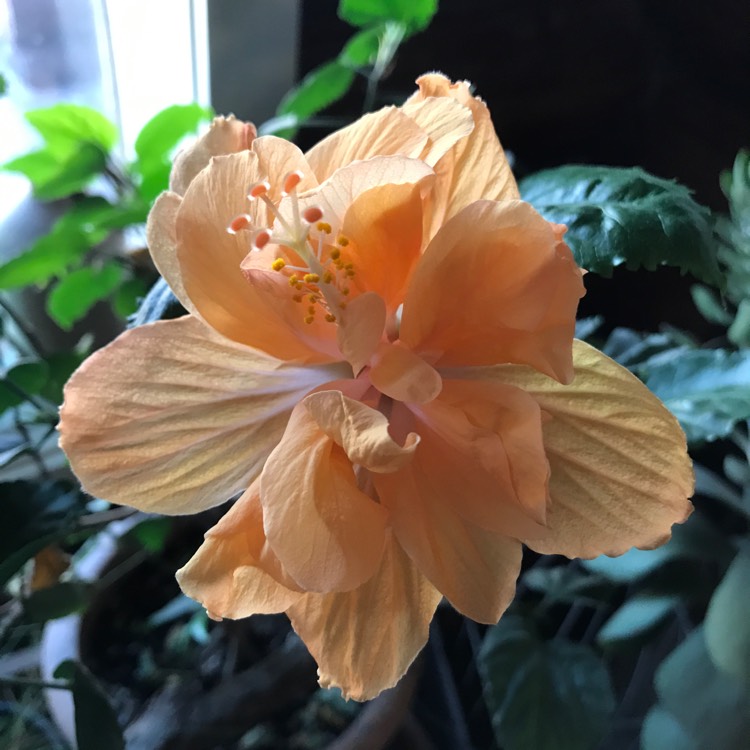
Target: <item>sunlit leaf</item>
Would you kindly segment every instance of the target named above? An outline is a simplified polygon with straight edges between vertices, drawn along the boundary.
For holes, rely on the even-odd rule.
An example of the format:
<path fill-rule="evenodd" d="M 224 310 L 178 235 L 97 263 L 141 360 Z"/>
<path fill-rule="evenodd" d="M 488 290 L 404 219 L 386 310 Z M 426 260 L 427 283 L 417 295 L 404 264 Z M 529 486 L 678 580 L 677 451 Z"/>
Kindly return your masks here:
<path fill-rule="evenodd" d="M 337 61 L 332 61 L 317 68 L 308 74 L 301 83 L 289 92 L 282 100 L 277 110 L 277 115 L 294 114 L 300 123 L 327 107 L 345 95 L 354 80 L 354 71 Z M 290 134 L 278 133 L 283 137 L 290 137 L 294 134 L 293 130 Z"/>
<path fill-rule="evenodd" d="M 627 600 L 606 622 L 597 635 L 597 642 L 602 646 L 627 640 L 638 637 L 651 630 L 666 619 L 679 601 L 677 597 L 637 595 Z"/>
<path fill-rule="evenodd" d="M 63 103 L 44 108 L 30 111 L 25 115 L 28 122 L 40 133 L 44 139 L 54 147 L 60 144 L 79 143 L 95 144 L 107 153 L 116 144 L 118 135 L 116 126 L 102 114 L 91 108 L 79 105 Z"/>
<path fill-rule="evenodd" d="M 89 311 L 94 304 L 110 295 L 120 284 L 123 273 L 122 267 L 114 262 L 109 262 L 100 268 L 85 267 L 72 272 L 66 276 L 59 282 L 48 296 L 46 308 L 49 315 L 62 328 L 68 330 Z"/>
<path fill-rule="evenodd" d="M 117 315 L 124 319 L 134 314 L 137 310 L 139 305 L 148 292 L 146 284 L 139 278 L 130 278 L 123 282 L 115 292 L 112 303 L 113 308 Z"/>
<path fill-rule="evenodd" d="M 172 151 L 184 137 L 195 132 L 201 123 L 211 119 L 214 111 L 196 104 L 174 105 L 161 111 L 145 124 L 136 138 L 135 149 L 138 159 L 136 166 L 164 159 L 170 155 Z"/>
<path fill-rule="evenodd" d="M 720 286 L 724 280 L 718 266 L 710 212 L 693 200 L 688 189 L 676 183 L 653 176 L 638 168 L 617 168 L 594 166 L 570 165 L 533 174 L 522 181 L 520 187 L 523 198 L 531 203 L 549 220 L 569 227 L 565 239 L 573 251 L 579 266 L 608 277 L 615 266 L 624 265 L 631 270 L 641 267 L 654 269 L 661 265 L 670 265 L 690 272 L 709 283 Z"/>
<path fill-rule="evenodd" d="M 615 706 L 613 692 L 606 668 L 596 653 L 589 647 L 560 640 L 542 641 L 521 617 L 506 614 L 497 625 L 488 630 L 480 652 L 478 665 L 497 743 L 506 750 L 594 750 L 606 732 Z"/>
<path fill-rule="evenodd" d="M 338 58 L 339 62 L 348 67 L 356 69 L 367 67 L 373 64 L 377 56 L 384 27 L 378 26 L 362 30 L 351 37 L 345 45 Z"/>
<path fill-rule="evenodd" d="M 390 21 L 400 22 L 407 26 L 411 31 L 419 31 L 427 27 L 438 9 L 438 0 L 339 0 L 338 16 L 343 20 L 355 26 L 363 26 Z"/>

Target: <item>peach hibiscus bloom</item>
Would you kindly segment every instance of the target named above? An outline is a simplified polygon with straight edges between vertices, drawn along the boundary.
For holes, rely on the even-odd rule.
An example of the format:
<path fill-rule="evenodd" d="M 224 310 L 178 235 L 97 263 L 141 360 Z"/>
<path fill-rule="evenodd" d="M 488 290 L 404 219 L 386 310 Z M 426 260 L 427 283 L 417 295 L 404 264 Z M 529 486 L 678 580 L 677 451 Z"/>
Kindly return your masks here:
<path fill-rule="evenodd" d="M 61 443 L 85 488 L 92 494 L 149 511 L 173 514 L 198 512 L 243 492 L 177 577 L 184 591 L 217 618 L 285 612 L 317 661 L 321 681 L 361 701 L 395 684 L 426 642 L 430 622 L 441 597 L 477 622 L 496 623 L 513 597 L 524 544 L 539 552 L 588 557 L 661 544 L 689 513 L 692 476 L 683 435 L 675 419 L 637 379 L 604 355 L 572 338 L 583 277 L 563 239 L 565 228 L 549 224 L 520 197 L 485 107 L 461 84 L 430 74 L 405 106 L 377 111 L 323 141 L 306 154 L 282 139 L 260 136 L 236 119 L 218 119 L 209 134 L 176 161 L 171 191 L 159 197 L 149 220 L 150 248 L 157 265 L 190 315 L 130 330 L 85 362 L 67 386 L 61 417 Z"/>

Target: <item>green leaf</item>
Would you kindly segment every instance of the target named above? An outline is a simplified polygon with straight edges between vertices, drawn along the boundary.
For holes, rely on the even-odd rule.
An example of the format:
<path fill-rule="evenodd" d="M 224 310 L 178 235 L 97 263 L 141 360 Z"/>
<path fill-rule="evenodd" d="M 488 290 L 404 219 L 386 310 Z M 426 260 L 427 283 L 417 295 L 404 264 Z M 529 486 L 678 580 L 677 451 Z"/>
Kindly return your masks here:
<path fill-rule="evenodd" d="M 145 124 L 136 138 L 135 149 L 138 159 L 136 165 L 162 161 L 167 158 L 184 137 L 195 132 L 201 123 L 211 119 L 214 115 L 212 110 L 193 103 L 186 105 L 173 105 L 161 111 Z"/>
<path fill-rule="evenodd" d="M 296 116 L 299 122 L 303 122 L 310 117 L 333 103 L 345 95 L 351 86 L 355 75 L 353 71 L 338 61 L 332 61 L 315 69 L 306 76 L 299 85 L 286 94 L 279 105 L 276 115 L 292 114 Z M 293 137 L 293 132 L 282 137 Z"/>
<path fill-rule="evenodd" d="M 46 311 L 61 328 L 68 330 L 79 320 L 85 316 L 93 305 L 109 296 L 118 286 L 122 280 L 123 268 L 112 260 L 99 269 L 84 267 L 69 274 L 58 283 L 47 298 Z"/>
<path fill-rule="evenodd" d="M 70 660 L 60 664 L 54 672 L 54 678 L 71 680 L 75 711 L 76 741 L 78 750 L 125 750 L 124 738 L 113 707 L 99 683 L 84 665 Z"/>
<path fill-rule="evenodd" d="M 607 670 L 595 652 L 587 646 L 557 640 L 542 642 L 521 617 L 506 614 L 499 623 L 488 631 L 480 651 L 478 664 L 497 742 L 506 750 L 594 750 L 606 732 L 615 706 L 613 693 Z"/>
<path fill-rule="evenodd" d="M 7 80 L 4 75 L 0 74 L 0 97 L 6 95 L 8 86 L 7 84 Z"/>
<path fill-rule="evenodd" d="M 714 663 L 720 670 L 743 680 L 746 687 L 750 692 L 750 555 L 741 552 L 734 560 L 714 594 L 707 610 L 704 626 L 707 649 Z"/>
<path fill-rule="evenodd" d="M 20 363 L 9 369 L 0 382 L 0 414 L 8 409 L 24 403 L 26 399 L 24 394 L 33 396 L 39 394 L 47 383 L 49 375 L 48 367 L 44 361 L 33 361 Z"/>
<path fill-rule="evenodd" d="M 659 706 L 651 709 L 645 718 L 641 735 L 641 750 L 700 750 L 693 740 L 678 721 L 669 713 Z"/>
<path fill-rule="evenodd" d="M 171 517 L 159 517 L 157 518 L 149 518 L 139 523 L 129 531 L 126 537 L 135 539 L 144 549 L 152 553 L 158 554 L 162 551 L 173 526 Z"/>
<path fill-rule="evenodd" d="M 413 32 L 422 30 L 428 26 L 438 9 L 438 0 L 340 0 L 338 14 L 341 19 L 355 26 L 364 26 L 391 21 L 403 23 Z"/>
<path fill-rule="evenodd" d="M 747 738 L 750 734 L 750 695 L 739 680 L 717 670 L 709 656 L 704 638 L 703 628 L 697 628 L 664 660 L 656 674 L 655 684 L 662 708 L 674 717 L 701 749 L 747 750 Z"/>
<path fill-rule="evenodd" d="M 520 187 L 523 198 L 533 204 L 548 220 L 569 226 L 566 237 L 579 265 L 593 272 L 609 276 L 614 267 L 624 264 L 629 270 L 641 267 L 653 269 L 662 264 L 675 266 L 715 285 L 722 285 L 723 277 L 717 264 L 710 212 L 695 202 L 686 188 L 676 183 L 655 177 L 638 168 L 615 168 L 594 166 L 572 165 L 537 173 L 523 180 Z"/>
<path fill-rule="evenodd" d="M 136 313 L 141 302 L 148 292 L 148 289 L 144 281 L 139 278 L 131 278 L 124 281 L 115 292 L 112 303 L 115 313 L 122 318 L 125 319 Z"/>
<path fill-rule="evenodd" d="M 650 631 L 667 618 L 679 601 L 677 597 L 637 595 L 626 601 L 606 622 L 597 635 L 597 642 L 602 646 L 629 640 L 640 636 Z"/>
<path fill-rule="evenodd" d="M 699 311 L 707 321 L 724 326 L 729 326 L 732 322 L 732 317 L 722 304 L 714 291 L 707 287 L 702 285 L 697 284 L 692 286 L 690 290 L 693 301 Z"/>
<path fill-rule="evenodd" d="M 63 387 L 74 371 L 81 365 L 85 358 L 85 354 L 74 351 L 52 354 L 44 360 L 48 370 L 48 379 L 39 393 L 53 404 L 61 404 L 63 399 Z"/>
<path fill-rule="evenodd" d="M 532 590 L 544 593 L 546 600 L 551 602 L 568 603 L 578 602 L 595 606 L 612 593 L 612 585 L 595 576 L 589 574 L 570 564 L 551 567 L 533 567 L 523 574 L 522 583 Z"/>
<path fill-rule="evenodd" d="M 74 581 L 57 584 L 34 592 L 23 600 L 24 615 L 27 622 L 42 623 L 68 615 L 83 610 L 88 604 L 91 592 L 91 586 L 82 582 Z"/>
<path fill-rule="evenodd" d="M 738 421 L 750 418 L 750 350 L 734 352 L 718 349 L 682 350 L 678 356 L 659 356 L 651 358 L 638 372 L 646 384 L 665 404 L 679 420 L 690 441 L 714 440 L 728 435 Z"/>
<path fill-rule="evenodd" d="M 658 333 L 644 334 L 624 327 L 614 328 L 601 350 L 622 365 L 637 373 L 639 366 L 655 355 L 671 350 L 676 354 L 684 348 L 673 335 L 666 333 Z"/>
<path fill-rule="evenodd" d="M 88 107 L 72 104 L 57 104 L 50 107 L 30 111 L 26 115 L 26 119 L 52 147 L 66 146 L 70 144 L 94 144 L 106 152 L 110 151 L 117 141 L 118 134 L 116 126 L 102 114 Z"/>
<path fill-rule="evenodd" d="M 3 510 L 3 522 L 0 526 L 0 586 L 4 585 L 24 564 L 40 550 L 67 534 L 75 521 L 86 509 L 79 492 L 62 483 L 35 483 L 19 481 L 0 485 L 0 500 Z"/>
<path fill-rule="evenodd" d="M 379 25 L 372 28 L 365 29 L 355 34 L 348 40 L 338 58 L 341 64 L 355 70 L 373 65 L 377 56 L 384 25 Z"/>
<path fill-rule="evenodd" d="M 166 161 L 148 164 L 143 166 L 141 179 L 138 183 L 137 188 L 139 197 L 145 202 L 149 204 L 154 201 L 159 194 L 169 188 L 169 180 L 171 172 L 171 164 Z"/>

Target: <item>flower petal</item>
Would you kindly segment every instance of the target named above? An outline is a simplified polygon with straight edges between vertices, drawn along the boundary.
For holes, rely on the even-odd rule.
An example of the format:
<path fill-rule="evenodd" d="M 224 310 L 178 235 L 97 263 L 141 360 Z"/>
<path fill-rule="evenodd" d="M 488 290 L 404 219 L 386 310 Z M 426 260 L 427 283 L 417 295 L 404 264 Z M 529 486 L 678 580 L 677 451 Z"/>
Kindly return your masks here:
<path fill-rule="evenodd" d="M 432 97 L 449 97 L 470 110 L 474 121 L 474 128 L 468 137 L 456 143 L 434 167 L 438 177 L 432 197 L 433 216 L 432 229 L 429 236 L 433 236 L 439 227 L 466 206 L 479 199 L 512 200 L 520 197 L 511 169 L 496 135 L 488 109 L 482 100 L 471 95 L 469 83 L 464 81 L 452 84 L 448 78 L 439 74 L 428 74 L 417 79 L 419 90 L 403 106 L 404 113 L 414 115 L 414 110 Z"/>
<path fill-rule="evenodd" d="M 181 304 L 190 312 L 195 313 L 195 309 L 184 288 L 181 271 L 177 257 L 177 240 L 176 229 L 177 215 L 182 202 L 181 196 L 173 192 L 164 192 L 156 200 L 149 214 L 147 224 L 147 241 L 150 253 L 156 268 L 166 281 Z"/>
<path fill-rule="evenodd" d="M 563 386 L 526 368 L 496 368 L 505 381 L 525 388 L 552 418 L 544 423 L 544 441 L 551 468 L 550 490 L 551 500 L 547 521 L 549 529 L 547 535 L 526 543 L 539 552 L 589 558 L 600 554 L 619 555 L 634 546 L 646 549 L 660 545 L 669 539 L 672 525 L 685 521 L 693 508 L 688 499 L 693 494 L 693 474 L 684 435 L 677 421 L 664 406 L 635 376 L 606 356 L 584 343 L 576 340 L 574 347 L 575 379 L 571 385 Z"/>
<path fill-rule="evenodd" d="M 382 413 L 346 396 L 339 391 L 318 391 L 305 399 L 306 407 L 323 432 L 343 449 L 351 462 L 376 473 L 391 472 L 400 468 L 410 461 L 419 441 L 418 437 L 414 432 L 407 435 L 403 446 L 393 440 L 388 431 L 388 420 Z"/>
<path fill-rule="evenodd" d="M 400 338 L 410 349 L 431 358 L 436 366 L 464 366 L 509 363 L 527 364 L 563 382 L 572 379 L 571 349 L 577 304 L 584 291 L 581 274 L 569 249 L 562 241 L 559 228 L 546 222 L 529 204 L 518 201 L 503 202 L 479 201 L 464 209 L 444 226 L 430 243 L 414 273 L 404 304 Z"/>
<path fill-rule="evenodd" d="M 352 286 L 361 291 L 369 290 L 378 293 L 385 301 L 389 313 L 394 313 L 403 302 L 411 273 L 421 254 L 422 248 L 422 193 L 424 188 L 423 181 L 396 185 L 384 185 L 366 191 L 358 196 L 347 209 L 341 230 L 349 240 L 346 250 L 347 259 L 353 263 L 356 275 L 352 280 Z M 433 178 L 431 172 L 425 180 Z"/>
<path fill-rule="evenodd" d="M 373 478 L 381 500 L 391 511 L 393 529 L 399 542 L 418 568 L 459 612 L 479 622 L 495 623 L 513 599 L 516 581 L 520 570 L 522 551 L 520 541 L 484 530 L 466 521 L 437 494 L 433 493 L 434 483 L 425 482 L 424 467 L 413 462 L 398 473 L 377 475 Z"/>
<path fill-rule="evenodd" d="M 213 157 L 237 152 L 249 149 L 256 135 L 254 124 L 242 122 L 231 115 L 227 117 L 215 117 L 208 131 L 189 146 L 177 153 L 170 177 L 170 190 L 180 195 L 184 195 L 190 183 L 201 170 L 207 166 Z"/>
<path fill-rule="evenodd" d="M 428 142 L 428 136 L 413 120 L 395 107 L 386 107 L 376 112 L 365 115 L 352 124 L 335 132 L 315 145 L 305 156 L 319 182 L 323 182 L 337 170 L 355 161 L 369 159 L 375 156 L 393 155 L 398 154 L 414 158 L 419 157 Z"/>
<path fill-rule="evenodd" d="M 440 397 L 427 404 L 394 404 L 391 416 L 391 433 L 399 443 L 406 432 L 416 432 L 421 438 L 412 463 L 424 498 L 432 498 L 479 527 L 514 538 L 539 537 L 546 531 L 545 522 L 549 471 L 542 442 L 541 413 L 535 401 L 520 389 L 498 383 L 444 380 Z"/>
<path fill-rule="evenodd" d="M 386 321 L 386 308 L 383 299 L 377 294 L 373 292 L 367 292 L 352 299 L 338 321 L 337 330 L 338 346 L 343 356 L 351 365 L 355 376 L 362 370 L 371 357 L 383 335 Z"/>
<path fill-rule="evenodd" d="M 302 178 L 295 189 L 300 193 L 317 187 L 318 182 L 302 151 L 295 145 L 284 139 L 269 135 L 257 138 L 253 141 L 252 150 L 258 157 L 258 162 L 261 173 L 265 175 L 264 179 L 268 179 L 271 186 L 268 194 L 274 202 L 281 198 L 284 179 L 287 174 L 294 171 L 301 172 Z"/>
<path fill-rule="evenodd" d="M 442 388 L 442 379 L 437 371 L 420 357 L 404 347 L 396 344 L 382 343 L 372 359 L 369 376 L 372 383 L 380 392 L 398 401 L 422 404 L 432 401 L 438 396 Z"/>
<path fill-rule="evenodd" d="M 305 398 L 294 410 L 282 440 L 268 458 L 261 477 L 261 496 L 266 534 L 271 547 L 291 577 L 305 590 L 323 592 L 352 590 L 368 580 L 376 571 L 383 553 L 384 536 L 388 515 L 385 509 L 359 489 L 352 465 L 345 453 L 319 426 Z"/>
<path fill-rule="evenodd" d="M 220 337 L 200 321 L 190 316 L 143 326 L 127 332 L 88 359 L 67 383 L 61 415 L 60 443 L 86 490 L 93 495 L 148 511 L 173 514 L 196 512 L 221 503 L 249 485 L 282 435 L 294 404 L 312 388 L 336 378 L 335 370 L 320 368 L 295 368 Z"/>
<path fill-rule="evenodd" d="M 353 591 L 342 593 L 305 595 L 288 609 L 288 614 L 294 627 L 319 665 L 319 682 L 324 687 L 339 686 L 346 698 L 362 701 L 370 699 L 398 682 L 427 641 L 429 626 L 441 596 L 420 573 L 389 533 L 379 568 L 369 581 Z"/>
<path fill-rule="evenodd" d="M 254 225 L 266 226 L 267 220 L 265 207 L 258 208 L 258 202 L 248 203 L 246 192 L 250 185 L 268 177 L 255 152 L 245 151 L 240 153 L 217 158 L 192 181 L 177 214 L 178 258 L 185 290 L 203 319 L 223 335 L 233 340 L 253 347 L 286 361 L 311 362 L 330 361 L 330 356 L 314 350 L 298 337 L 296 329 L 288 325 L 283 313 L 248 282 L 241 269 L 241 264 L 251 249 L 247 233 L 229 234 L 226 229 L 232 219 L 240 213 L 250 212 Z"/>
<path fill-rule="evenodd" d="M 286 574 L 268 546 L 263 528 L 263 517 L 259 494 L 259 482 L 256 481 L 235 503 L 216 525 L 208 531 L 204 542 L 187 564 L 177 572 L 177 580 L 184 593 L 202 604 L 214 616 L 237 619 L 256 614 L 269 614 L 282 612 L 301 597 L 301 591 Z"/>

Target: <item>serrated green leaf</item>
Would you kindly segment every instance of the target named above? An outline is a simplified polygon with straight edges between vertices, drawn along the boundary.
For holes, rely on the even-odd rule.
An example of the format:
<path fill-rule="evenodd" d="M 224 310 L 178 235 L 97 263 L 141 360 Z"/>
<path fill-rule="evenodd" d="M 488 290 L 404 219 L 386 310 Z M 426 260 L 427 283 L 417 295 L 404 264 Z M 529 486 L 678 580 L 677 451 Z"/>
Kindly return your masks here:
<path fill-rule="evenodd" d="M 15 173 L 22 174 L 28 178 L 35 190 L 37 185 L 42 185 L 58 175 L 68 154 L 62 156 L 48 149 L 40 149 L 9 160 L 2 165 L 2 170 Z"/>
<path fill-rule="evenodd" d="M 714 594 L 707 610 L 705 621 L 705 636 L 708 652 L 718 669 L 742 680 L 750 692 L 750 555 L 740 552 L 732 563 Z"/>
<path fill-rule="evenodd" d="M 703 628 L 697 628 L 664 660 L 656 674 L 655 684 L 661 707 L 674 717 L 701 749 L 715 748 L 723 750 L 746 750 L 748 737 L 750 733 L 750 694 L 743 686 L 741 681 L 717 670 L 708 653 L 705 642 Z"/>
<path fill-rule="evenodd" d="M 603 353 L 612 358 L 622 365 L 637 372 L 638 366 L 657 354 L 669 351 L 677 353 L 683 349 L 672 335 L 665 333 L 658 333 L 644 334 L 621 326 L 613 330 L 602 348 Z"/>
<path fill-rule="evenodd" d="M 27 622 L 42 623 L 68 615 L 83 610 L 88 604 L 91 592 L 91 585 L 78 581 L 71 581 L 57 584 L 34 592 L 23 599 L 24 617 Z"/>
<path fill-rule="evenodd" d="M 24 394 L 33 396 L 40 393 L 47 382 L 49 375 L 48 367 L 44 361 L 34 361 L 32 362 L 23 362 L 12 367 L 0 380 L 0 414 L 8 409 L 23 403 L 26 399 Z"/>
<path fill-rule="evenodd" d="M 678 356 L 661 356 L 653 357 L 639 369 L 639 374 L 648 386 L 665 404 L 679 420 L 690 442 L 712 440 L 728 435 L 738 421 L 750 418 L 750 349 L 734 352 L 718 349 L 682 350 Z"/>
<path fill-rule="evenodd" d="M 674 266 L 719 287 L 724 280 L 717 263 L 710 212 L 693 200 L 689 190 L 679 184 L 653 176 L 640 169 L 571 165 L 536 173 L 522 181 L 520 187 L 523 198 L 531 203 L 548 220 L 568 226 L 565 238 L 581 267 L 606 276 L 611 275 L 613 268 L 622 264 L 631 269 L 642 267 L 653 270 L 660 265 Z"/>
<path fill-rule="evenodd" d="M 315 69 L 306 76 L 301 83 L 285 95 L 277 110 L 277 115 L 294 114 L 300 123 L 327 107 L 345 95 L 351 86 L 355 73 L 349 68 L 337 61 L 332 61 Z M 293 131 L 280 136 L 290 138 L 294 136 Z"/>
<path fill-rule="evenodd" d="M 347 67 L 358 69 L 373 65 L 377 56 L 383 31 L 383 25 L 378 25 L 372 28 L 365 29 L 355 34 L 348 40 L 338 58 L 339 62 Z"/>
<path fill-rule="evenodd" d="M 693 301 L 699 311 L 707 321 L 720 325 L 729 326 L 732 322 L 732 317 L 719 300 L 717 296 L 710 288 L 698 284 L 691 286 L 690 290 Z"/>
<path fill-rule="evenodd" d="M 63 329 L 68 330 L 90 310 L 93 305 L 109 296 L 118 286 L 122 280 L 123 268 L 115 262 L 110 262 L 98 269 L 85 267 L 72 272 L 63 278 L 54 288 L 47 298 L 46 309 L 51 318 Z"/>
<path fill-rule="evenodd" d="M 0 526 L 0 586 L 4 585 L 25 563 L 39 551 L 68 533 L 73 523 L 85 510 L 80 493 L 63 483 L 39 483 L 19 482 L 0 484 L 0 500 L 3 510 L 3 522 Z"/>
<path fill-rule="evenodd" d="M 113 707 L 99 683 L 84 665 L 73 661 L 65 661 L 58 666 L 54 673 L 54 678 L 70 680 L 72 688 L 75 711 L 76 741 L 78 750 L 125 750 L 125 742 Z"/>
<path fill-rule="evenodd" d="M 64 161 L 60 165 L 58 173 L 43 182 L 34 183 L 34 196 L 42 200 L 54 200 L 69 196 L 83 191 L 95 177 L 103 172 L 106 162 L 106 155 L 98 146 L 88 143 L 83 143 Z"/>
<path fill-rule="evenodd" d="M 499 745 L 507 750 L 594 750 L 606 732 L 615 705 L 611 683 L 605 666 L 593 650 L 587 646 L 555 640 L 544 643 L 521 617 L 506 614 L 499 623 L 488 631 L 479 654 L 478 665 L 495 735 Z"/>
<path fill-rule="evenodd" d="M 659 706 L 651 709 L 645 718 L 641 735 L 641 750 L 701 750 L 674 716 Z"/>
<path fill-rule="evenodd" d="M 597 642 L 602 646 L 613 644 L 639 637 L 651 630 L 666 619 L 673 610 L 678 601 L 677 597 L 665 596 L 653 596 L 639 595 L 627 600 L 605 623 L 597 635 Z"/>
<path fill-rule="evenodd" d="M 195 132 L 201 123 L 211 119 L 214 115 L 212 110 L 194 103 L 185 105 L 174 105 L 166 108 L 158 113 L 146 123 L 137 136 L 135 144 L 135 150 L 138 157 L 137 168 L 141 165 L 160 161 L 167 158 L 184 137 Z"/>
<path fill-rule="evenodd" d="M 52 147 L 72 144 L 94 144 L 106 152 L 110 151 L 117 141 L 118 134 L 116 126 L 102 114 L 91 108 L 79 105 L 62 103 L 46 108 L 33 110 L 26 113 L 26 119 Z"/>
<path fill-rule="evenodd" d="M 403 23 L 412 32 L 422 30 L 428 26 L 438 9 L 438 0 L 340 0 L 338 14 L 341 19 L 355 26 L 364 26 L 391 21 Z"/>

